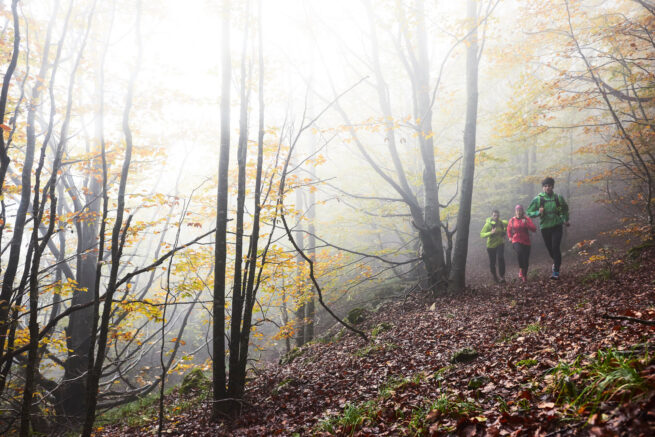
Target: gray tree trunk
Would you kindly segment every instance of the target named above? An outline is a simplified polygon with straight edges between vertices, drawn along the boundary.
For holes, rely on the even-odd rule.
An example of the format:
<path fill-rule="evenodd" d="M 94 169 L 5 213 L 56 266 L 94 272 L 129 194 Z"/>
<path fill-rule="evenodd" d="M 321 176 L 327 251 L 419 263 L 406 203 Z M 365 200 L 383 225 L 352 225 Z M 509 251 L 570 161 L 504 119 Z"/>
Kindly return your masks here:
<path fill-rule="evenodd" d="M 440 217 L 439 188 L 437 183 L 434 153 L 434 142 L 432 134 L 432 110 L 429 77 L 429 60 L 427 46 L 427 36 L 425 23 L 424 0 L 416 0 L 416 31 L 418 43 L 418 54 L 415 75 L 413 82 L 416 105 L 416 119 L 420 120 L 419 129 L 419 144 L 423 165 L 424 211 L 423 225 L 415 223 L 419 229 L 419 235 L 423 245 L 423 260 L 426 266 L 429 282 L 429 288 L 436 292 L 445 291 L 448 281 L 448 273 L 446 267 L 441 229 L 442 225 Z"/>
<path fill-rule="evenodd" d="M 220 111 L 221 115 L 220 152 L 218 174 L 217 203 L 216 231 L 215 236 L 215 272 L 213 306 L 213 363 L 212 367 L 213 375 L 213 415 L 216 419 L 222 414 L 224 406 L 220 401 L 226 397 L 225 342 L 225 303 L 227 248 L 228 183 L 230 135 L 230 95 L 231 73 L 230 38 L 230 12 L 231 4 L 230 0 L 223 1 L 221 56 L 222 81 Z"/>
<path fill-rule="evenodd" d="M 467 43 L 466 84 L 467 95 L 466 120 L 464 134 L 464 144 L 461 183 L 461 190 L 453 257 L 449 288 L 454 291 L 460 291 L 464 289 L 465 285 L 466 265 L 467 259 L 472 197 L 474 181 L 476 138 L 478 95 L 478 77 L 477 2 L 473 0 L 467 0 L 467 19 L 472 25 Z"/>

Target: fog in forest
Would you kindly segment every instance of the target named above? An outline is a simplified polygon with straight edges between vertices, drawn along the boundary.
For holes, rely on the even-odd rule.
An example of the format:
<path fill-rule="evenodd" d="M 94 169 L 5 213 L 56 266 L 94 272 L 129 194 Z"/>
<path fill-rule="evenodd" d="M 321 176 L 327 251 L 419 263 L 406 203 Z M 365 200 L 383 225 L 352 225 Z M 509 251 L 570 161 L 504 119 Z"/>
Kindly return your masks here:
<path fill-rule="evenodd" d="M 350 329 L 352 310 L 374 311 L 392 300 L 442 296 L 493 283 L 481 230 L 495 208 L 506 221 L 520 204 L 527 208 L 548 176 L 555 179 L 554 191 L 568 202 L 570 218 L 562 239 L 563 271 L 576 260 L 580 241 L 621 248 L 653 234 L 653 44 L 652 2 L 610 1 L 480 0 L 476 1 L 372 0 L 124 1 L 6 0 L 0 3 L 0 56 L 2 60 L 0 230 L 2 293 L 0 297 L 0 432 L 83 430 L 89 436 L 95 419 L 104 412 L 174 384 L 195 368 L 214 376 L 214 396 L 240 398 L 255 369 L 276 361 L 296 347 Z M 538 231 L 532 237 L 531 274 L 549 275 L 552 263 Z M 517 262 L 510 243 L 505 242 L 506 280 L 516 281 Z"/>

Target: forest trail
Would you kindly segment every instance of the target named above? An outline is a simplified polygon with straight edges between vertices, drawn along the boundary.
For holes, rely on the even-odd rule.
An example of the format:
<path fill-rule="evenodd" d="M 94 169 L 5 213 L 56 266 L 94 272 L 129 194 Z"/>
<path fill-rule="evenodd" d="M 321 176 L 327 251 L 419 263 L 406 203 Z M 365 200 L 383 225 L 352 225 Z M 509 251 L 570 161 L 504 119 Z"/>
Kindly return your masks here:
<path fill-rule="evenodd" d="M 246 394 L 243 415 L 228 425 L 209 422 L 210 407 L 190 396 L 172 395 L 170 405 L 195 404 L 200 408 L 183 409 L 165 425 L 166 435 L 226 435 L 249 436 L 276 435 L 490 435 L 652 435 L 655 431 L 655 364 L 646 349 L 653 339 L 653 326 L 604 318 L 605 313 L 655 320 L 655 271 L 652 248 L 635 260 L 627 258 L 610 278 L 605 278 L 599 266 L 576 264 L 558 281 L 549 281 L 545 275 L 524 285 L 513 279 L 506 284 L 478 286 L 462 295 L 441 297 L 431 304 L 410 296 L 406 301 L 389 304 L 357 326 L 370 334 L 369 344 L 349 333 L 305 346 L 295 359 L 284 365 L 270 365 L 254 373 Z M 156 419 L 138 429 L 125 424 L 106 426 L 97 435 L 152 435 L 156 430 Z M 626 352 L 638 344 L 635 354 Z"/>

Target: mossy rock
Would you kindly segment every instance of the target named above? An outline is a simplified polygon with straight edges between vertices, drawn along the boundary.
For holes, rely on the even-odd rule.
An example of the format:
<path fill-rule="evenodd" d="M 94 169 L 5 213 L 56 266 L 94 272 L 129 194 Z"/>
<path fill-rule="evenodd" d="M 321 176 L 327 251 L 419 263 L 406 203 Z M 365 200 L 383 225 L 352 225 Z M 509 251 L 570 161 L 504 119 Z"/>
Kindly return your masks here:
<path fill-rule="evenodd" d="M 191 392 L 201 390 L 209 387 L 209 380 L 202 371 L 201 369 L 196 368 L 184 376 L 182 383 L 181 383 L 179 392 L 182 394 L 188 394 Z"/>
<path fill-rule="evenodd" d="M 290 364 L 297 358 L 303 355 L 304 351 L 304 349 L 296 347 L 280 358 L 279 363 L 281 365 L 285 365 Z"/>
<path fill-rule="evenodd" d="M 350 323 L 354 325 L 361 323 L 365 320 L 365 309 L 358 307 L 356 307 L 349 311 L 346 317 L 347 321 Z"/>
<path fill-rule="evenodd" d="M 479 375 L 470 379 L 468 383 L 468 388 L 473 390 L 477 390 L 478 389 L 484 385 L 489 381 L 489 378 L 483 375 Z"/>
<path fill-rule="evenodd" d="M 451 359 L 451 363 L 468 363 L 472 361 L 479 356 L 479 353 L 472 348 L 468 347 L 459 350 L 454 353 Z"/>

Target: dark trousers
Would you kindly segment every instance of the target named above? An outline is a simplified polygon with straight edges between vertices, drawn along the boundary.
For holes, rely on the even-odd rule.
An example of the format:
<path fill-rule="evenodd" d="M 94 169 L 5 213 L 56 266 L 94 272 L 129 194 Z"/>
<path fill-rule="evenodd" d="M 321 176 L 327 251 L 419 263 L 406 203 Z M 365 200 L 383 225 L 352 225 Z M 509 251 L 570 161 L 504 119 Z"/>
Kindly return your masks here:
<path fill-rule="evenodd" d="M 514 249 L 517 254 L 518 264 L 524 275 L 528 275 L 527 274 L 529 263 L 529 259 L 531 247 L 530 245 L 526 245 L 516 242 L 512 244 Z"/>
<path fill-rule="evenodd" d="M 561 252 L 560 245 L 563 233 L 562 224 L 554 227 L 543 229 L 541 231 L 543 239 L 547 249 L 550 256 L 553 260 L 554 264 L 554 271 L 558 273 L 560 268 L 561 262 Z"/>
<path fill-rule="evenodd" d="M 501 278 L 504 277 L 505 273 L 504 247 L 504 243 L 494 248 L 487 248 L 489 258 L 490 266 L 490 270 L 495 278 L 496 276 L 496 260 L 498 264 L 498 272 Z"/>

